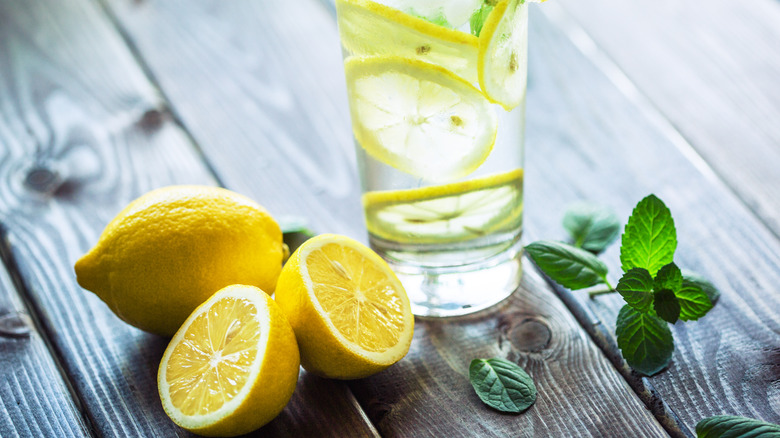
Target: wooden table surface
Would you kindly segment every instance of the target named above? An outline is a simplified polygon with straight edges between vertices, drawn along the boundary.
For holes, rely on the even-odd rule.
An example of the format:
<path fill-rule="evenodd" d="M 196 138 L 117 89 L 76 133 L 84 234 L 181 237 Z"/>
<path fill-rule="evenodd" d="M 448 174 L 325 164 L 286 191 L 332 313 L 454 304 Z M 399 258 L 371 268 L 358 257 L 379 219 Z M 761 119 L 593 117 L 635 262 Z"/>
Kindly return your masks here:
<path fill-rule="evenodd" d="M 344 436 L 552 436 L 693 436 L 695 423 L 707 416 L 736 413 L 780 424 L 780 18 L 777 0 L 705 0 L 641 2 L 610 0 L 553 0 L 531 8 L 527 113 L 525 241 L 565 238 L 559 220 L 568 204 L 586 198 L 612 206 L 624 221 L 638 200 L 654 192 L 672 209 L 679 234 L 678 264 L 707 276 L 723 292 L 719 304 L 702 321 L 672 326 L 677 346 L 669 369 L 644 379 L 628 369 L 616 348 L 613 323 L 623 300 L 618 296 L 588 297 L 552 286 L 527 259 L 522 287 L 505 304 L 474 316 L 444 321 L 417 321 L 412 350 L 400 363 L 370 378 L 346 382 L 326 380 L 302 372 L 293 399 L 280 416 L 256 434 L 269 437 Z M 97 297 L 77 286 L 72 264 L 93 244 L 108 221 L 128 202 L 155 187 L 185 183 L 221 185 L 256 199 L 278 217 L 301 217 L 317 232 L 341 233 L 366 241 L 333 5 L 327 0 L 272 1 L 268 0 L 1 0 L 0 9 L 0 436 L 188 436 L 163 414 L 154 377 L 167 340 L 124 325 Z M 502 415 L 482 405 L 467 380 L 468 364 L 474 357 L 502 357 L 519 363 L 533 378 L 540 393 L 536 404 L 523 415 Z M 613 274 L 620 271 L 616 244 L 603 256 Z"/>

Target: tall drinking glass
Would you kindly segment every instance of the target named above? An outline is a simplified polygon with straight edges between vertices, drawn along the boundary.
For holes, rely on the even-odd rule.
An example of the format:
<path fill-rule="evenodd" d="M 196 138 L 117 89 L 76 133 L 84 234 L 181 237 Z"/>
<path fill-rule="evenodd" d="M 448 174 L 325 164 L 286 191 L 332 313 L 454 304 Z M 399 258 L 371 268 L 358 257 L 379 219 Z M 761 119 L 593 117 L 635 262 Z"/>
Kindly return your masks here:
<path fill-rule="evenodd" d="M 527 5 L 521 0 L 336 0 L 350 111 L 363 193 L 362 200 L 371 247 L 390 263 L 408 292 L 415 314 L 422 316 L 452 316 L 474 312 L 502 301 L 518 287 L 522 275 L 521 260 L 524 115 L 527 72 Z"/>

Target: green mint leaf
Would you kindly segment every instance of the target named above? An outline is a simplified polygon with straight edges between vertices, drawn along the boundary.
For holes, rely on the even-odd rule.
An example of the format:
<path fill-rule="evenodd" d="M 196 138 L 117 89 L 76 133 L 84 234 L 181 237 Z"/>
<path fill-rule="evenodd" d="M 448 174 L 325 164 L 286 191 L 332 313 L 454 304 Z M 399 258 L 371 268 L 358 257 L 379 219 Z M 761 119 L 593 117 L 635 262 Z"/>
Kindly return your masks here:
<path fill-rule="evenodd" d="M 647 269 L 653 276 L 663 266 L 672 262 L 677 243 L 675 226 L 670 211 L 659 198 L 653 195 L 649 195 L 638 203 L 629 219 L 622 237 L 620 258 L 623 270 L 627 271 L 636 267 Z"/>
<path fill-rule="evenodd" d="M 715 416 L 701 420 L 696 426 L 696 433 L 698 438 L 776 438 L 780 437 L 780 425 L 778 425 L 754 419 L 740 416 Z"/>
<path fill-rule="evenodd" d="M 654 295 L 653 306 L 657 316 L 670 323 L 676 323 L 680 316 L 681 312 L 681 305 L 672 289 L 661 289 L 655 291 Z"/>
<path fill-rule="evenodd" d="M 586 251 L 564 243 L 549 241 L 536 241 L 524 247 L 530 256 L 540 269 L 554 281 L 567 288 L 574 290 L 585 288 L 606 282 L 607 266 L 594 255 Z"/>
<path fill-rule="evenodd" d="M 651 376 L 659 372 L 669 364 L 674 348 L 674 343 L 672 334 L 666 322 L 652 314 L 639 312 L 626 304 L 620 311 L 617 318 L 616 331 L 618 346 L 621 350 L 623 356 L 631 367 L 644 375 Z"/>
<path fill-rule="evenodd" d="M 529 408 L 536 401 L 537 391 L 532 379 L 523 369 L 513 362 L 495 358 L 493 359 L 474 359 L 471 363 L 469 369 L 469 376 L 471 383 L 480 399 L 487 405 L 502 412 L 519 413 Z"/>
<path fill-rule="evenodd" d="M 642 313 L 646 313 L 651 310 L 653 303 L 653 278 L 645 268 L 632 268 L 622 276 L 617 285 L 616 289 L 621 295 L 629 306 Z"/>
<path fill-rule="evenodd" d="M 713 305 L 708 295 L 698 284 L 687 279 L 685 279 L 680 290 L 675 293 L 679 301 L 681 307 L 680 318 L 685 321 L 692 320 L 698 320 L 712 309 Z"/>
<path fill-rule="evenodd" d="M 566 212 L 563 219 L 563 225 L 569 232 L 576 246 L 598 254 L 613 242 L 618 236 L 620 232 L 620 223 L 617 216 L 611 209 L 593 203 L 581 202 L 571 206 Z"/>
<path fill-rule="evenodd" d="M 475 10 L 470 19 L 470 30 L 473 35 L 478 37 L 480 34 L 485 22 L 492 11 L 494 7 L 494 4 L 490 4 L 485 1 L 479 9 Z"/>
<path fill-rule="evenodd" d="M 679 268 L 672 262 L 662 267 L 656 274 L 654 282 L 654 289 L 658 291 L 666 289 L 676 292 L 681 289 L 683 281 L 683 277 Z"/>
<path fill-rule="evenodd" d="M 451 24 L 450 24 L 442 10 L 440 9 L 436 11 L 435 15 L 426 15 L 418 13 L 412 8 L 407 11 L 407 15 L 408 14 L 440 26 L 448 28 L 453 28 Z"/>
<path fill-rule="evenodd" d="M 692 283 L 696 285 L 704 291 L 710 300 L 713 307 L 716 304 L 720 297 L 720 293 L 718 289 L 709 281 L 700 275 L 692 271 L 684 270 L 683 273 L 684 280 L 687 280 Z"/>

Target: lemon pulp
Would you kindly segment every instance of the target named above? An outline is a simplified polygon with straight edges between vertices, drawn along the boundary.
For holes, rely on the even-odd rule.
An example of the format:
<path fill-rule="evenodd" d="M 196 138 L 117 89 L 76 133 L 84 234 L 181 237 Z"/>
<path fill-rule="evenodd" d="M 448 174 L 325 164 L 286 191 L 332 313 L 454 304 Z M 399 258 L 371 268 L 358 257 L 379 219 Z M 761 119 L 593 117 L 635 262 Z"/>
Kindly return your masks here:
<path fill-rule="evenodd" d="M 215 303 L 208 311 L 201 314 L 193 321 L 183 339 L 174 349 L 169 359 L 166 374 L 172 405 L 187 416 L 202 415 L 218 410 L 235 397 L 246 384 L 252 365 L 258 354 L 257 346 L 260 335 L 260 328 L 257 319 L 257 309 L 248 299 L 226 298 Z"/>
<path fill-rule="evenodd" d="M 306 263 L 314 294 L 323 310 L 333 325 L 346 340 L 365 350 L 373 352 L 382 352 L 398 344 L 405 325 L 404 303 L 394 284 L 388 280 L 386 272 L 368 261 L 356 249 L 333 243 L 330 243 L 314 250 L 307 256 Z"/>

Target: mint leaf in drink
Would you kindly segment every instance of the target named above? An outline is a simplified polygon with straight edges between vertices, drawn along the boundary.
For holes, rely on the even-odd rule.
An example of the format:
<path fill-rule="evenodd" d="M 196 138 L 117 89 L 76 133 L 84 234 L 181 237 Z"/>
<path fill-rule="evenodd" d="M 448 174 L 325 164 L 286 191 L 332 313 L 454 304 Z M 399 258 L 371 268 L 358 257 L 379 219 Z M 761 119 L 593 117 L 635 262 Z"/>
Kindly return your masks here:
<path fill-rule="evenodd" d="M 480 399 L 487 405 L 502 412 L 519 413 L 529 408 L 536 401 L 537 391 L 532 379 L 523 369 L 516 364 L 502 359 L 475 359 L 470 363 L 469 374 L 470 381 Z"/>
<path fill-rule="evenodd" d="M 651 310 L 653 303 L 653 278 L 645 268 L 633 268 L 624 274 L 619 281 L 616 289 L 624 299 L 627 304 L 639 312 L 646 313 Z"/>
<path fill-rule="evenodd" d="M 483 27 L 485 22 L 492 11 L 497 1 L 485 1 L 479 9 L 475 10 L 471 17 L 469 22 L 470 26 L 470 30 L 473 35 L 478 37 Z"/>
<path fill-rule="evenodd" d="M 651 313 L 642 313 L 626 304 L 620 311 L 616 323 L 616 331 L 618 346 L 621 350 L 623 356 L 631 367 L 644 375 L 651 376 L 659 372 L 669 364 L 674 348 L 674 343 L 672 334 L 666 322 Z"/>
<path fill-rule="evenodd" d="M 681 307 L 680 318 L 685 321 L 692 320 L 698 320 L 712 309 L 713 305 L 707 293 L 695 282 L 685 279 L 680 290 L 675 293 L 679 301 Z"/>
<path fill-rule="evenodd" d="M 683 270 L 683 275 L 684 279 L 694 284 L 703 290 L 710 300 L 713 307 L 716 304 L 720 297 L 720 293 L 718 289 L 709 281 L 700 275 L 694 272 L 686 270 Z"/>
<path fill-rule="evenodd" d="M 663 266 L 672 262 L 677 243 L 674 222 L 669 210 L 662 201 L 653 195 L 649 195 L 638 203 L 629 219 L 622 237 L 620 258 L 623 270 L 627 271 L 633 268 L 646 268 L 653 276 Z"/>
<path fill-rule="evenodd" d="M 606 282 L 607 266 L 594 255 L 586 251 L 561 242 L 547 241 L 538 241 L 525 246 L 526 250 L 537 266 L 554 281 L 567 288 L 574 290 L 585 288 Z"/>
<path fill-rule="evenodd" d="M 655 291 L 654 294 L 653 307 L 657 316 L 666 321 L 672 323 L 676 323 L 680 316 L 681 310 L 681 305 L 672 289 L 661 289 Z"/>
<path fill-rule="evenodd" d="M 441 9 L 438 9 L 435 14 L 429 14 L 427 15 L 418 13 L 412 8 L 407 11 L 408 14 L 440 26 L 447 28 L 453 28 L 447 19 L 444 13 Z"/>
<path fill-rule="evenodd" d="M 683 281 L 683 277 L 679 268 L 672 262 L 662 267 L 657 273 L 654 280 L 654 289 L 658 291 L 666 289 L 676 292 L 681 289 Z"/>
<path fill-rule="evenodd" d="M 696 433 L 698 438 L 742 438 L 746 437 L 763 438 L 776 438 L 780 437 L 780 425 L 778 425 L 754 419 L 740 416 L 715 416 L 701 420 L 696 426 Z"/>
<path fill-rule="evenodd" d="M 596 254 L 600 253 L 616 239 L 620 232 L 620 223 L 615 213 L 610 209 L 597 204 L 585 202 L 580 202 L 571 206 L 566 212 L 563 219 L 563 225 L 569 232 L 574 242 L 574 246 L 580 247 Z"/>

